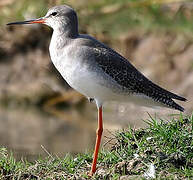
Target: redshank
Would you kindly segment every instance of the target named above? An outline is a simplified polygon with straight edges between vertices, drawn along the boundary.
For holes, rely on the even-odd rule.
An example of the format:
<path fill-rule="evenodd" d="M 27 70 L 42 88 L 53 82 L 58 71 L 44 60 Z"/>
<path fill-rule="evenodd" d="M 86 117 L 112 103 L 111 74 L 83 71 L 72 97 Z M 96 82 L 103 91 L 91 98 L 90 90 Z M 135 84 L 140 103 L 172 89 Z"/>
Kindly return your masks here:
<path fill-rule="evenodd" d="M 45 24 L 53 28 L 53 33 L 49 49 L 52 62 L 60 73 L 70 86 L 84 95 L 89 99 L 93 99 L 96 103 L 98 111 L 98 125 L 96 141 L 93 160 L 90 174 L 92 175 L 96 170 L 97 159 L 103 130 L 102 113 L 102 106 L 105 101 L 130 101 L 145 106 L 162 106 L 182 111 L 185 109 L 173 101 L 173 99 L 185 101 L 186 99 L 162 88 L 152 82 L 141 73 L 126 59 L 114 50 L 92 37 L 88 35 L 79 34 L 78 29 L 78 21 L 76 12 L 70 7 L 66 5 L 62 5 L 60 6 L 56 6 L 48 10 L 47 14 L 43 17 L 37 19 L 19 22 L 8 23 L 7 25 L 24 24 L 31 24 L 38 23 Z"/>

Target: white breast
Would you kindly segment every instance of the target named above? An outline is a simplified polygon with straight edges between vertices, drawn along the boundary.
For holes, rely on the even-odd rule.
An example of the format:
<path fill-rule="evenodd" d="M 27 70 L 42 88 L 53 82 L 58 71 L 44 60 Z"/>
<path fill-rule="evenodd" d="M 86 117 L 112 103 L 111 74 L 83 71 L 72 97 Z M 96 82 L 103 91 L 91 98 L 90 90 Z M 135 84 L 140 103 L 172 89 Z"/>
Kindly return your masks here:
<path fill-rule="evenodd" d="M 112 94 L 111 90 L 102 85 L 101 86 L 100 79 L 97 74 L 98 73 L 89 71 L 87 67 L 80 63 L 79 62 L 78 60 L 71 59 L 70 57 L 66 56 L 64 57 L 63 55 L 63 58 L 59 59 L 56 61 L 54 61 L 54 64 L 62 76 L 72 88 L 73 88 L 87 97 L 98 99 L 101 99 L 99 100 L 103 101 L 107 99 L 112 98 L 111 95 Z"/>

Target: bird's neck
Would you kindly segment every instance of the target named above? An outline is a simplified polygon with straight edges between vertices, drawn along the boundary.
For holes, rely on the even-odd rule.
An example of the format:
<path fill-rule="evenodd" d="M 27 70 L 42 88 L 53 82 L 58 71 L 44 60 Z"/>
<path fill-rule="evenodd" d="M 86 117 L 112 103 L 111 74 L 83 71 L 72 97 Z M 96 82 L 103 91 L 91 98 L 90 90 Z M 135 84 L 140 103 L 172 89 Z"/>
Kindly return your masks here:
<path fill-rule="evenodd" d="M 58 29 L 54 29 L 53 32 L 50 45 L 49 49 L 52 61 L 56 61 L 58 57 L 62 56 L 64 52 L 63 51 L 72 41 L 78 37 L 78 32 L 71 32 Z"/>
<path fill-rule="evenodd" d="M 67 45 L 68 45 L 69 42 L 71 42 L 71 40 L 76 38 L 77 36 L 78 38 L 78 32 L 60 31 L 62 30 L 54 29 L 51 40 L 51 44 L 50 45 L 54 46 L 55 49 L 60 49 Z"/>
<path fill-rule="evenodd" d="M 76 38 L 78 35 L 79 34 L 78 29 L 78 22 L 72 22 L 71 21 L 67 22 L 67 23 L 60 26 L 56 28 L 55 27 L 53 33 L 56 34 L 58 35 L 56 36 L 63 36 L 63 38 Z"/>
<path fill-rule="evenodd" d="M 63 52 L 60 51 L 62 50 L 67 46 L 75 39 L 79 36 L 78 29 L 78 22 L 76 21 L 68 21 L 70 22 L 66 22 L 66 24 L 62 24 L 61 26 L 53 28 L 53 33 L 50 45 L 50 53 L 53 60 L 53 57 L 57 57 L 61 56 Z"/>

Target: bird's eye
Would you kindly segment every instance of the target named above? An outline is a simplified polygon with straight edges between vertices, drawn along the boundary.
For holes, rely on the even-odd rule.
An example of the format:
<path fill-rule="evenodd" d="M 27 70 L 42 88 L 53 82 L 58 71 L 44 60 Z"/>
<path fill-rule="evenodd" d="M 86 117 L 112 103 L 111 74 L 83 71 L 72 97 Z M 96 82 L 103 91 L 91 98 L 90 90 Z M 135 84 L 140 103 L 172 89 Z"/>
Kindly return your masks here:
<path fill-rule="evenodd" d="M 53 12 L 52 14 L 51 12 L 51 16 L 56 16 L 57 14 L 57 12 Z"/>

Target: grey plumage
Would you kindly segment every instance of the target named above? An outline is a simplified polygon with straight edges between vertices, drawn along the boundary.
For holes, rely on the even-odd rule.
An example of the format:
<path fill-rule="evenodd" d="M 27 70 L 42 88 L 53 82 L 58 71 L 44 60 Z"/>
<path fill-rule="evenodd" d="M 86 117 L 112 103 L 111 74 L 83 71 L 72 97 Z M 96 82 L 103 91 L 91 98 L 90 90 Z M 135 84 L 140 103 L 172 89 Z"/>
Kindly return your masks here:
<path fill-rule="evenodd" d="M 98 64 L 103 70 L 106 73 L 113 78 L 116 82 L 122 86 L 123 91 L 127 91 L 132 94 L 143 94 L 153 99 L 153 100 L 163 104 L 169 107 L 182 111 L 184 111 L 184 108 L 180 106 L 172 100 L 175 99 L 182 101 L 186 101 L 186 99 L 173 93 L 166 90 L 155 84 L 151 81 L 148 79 L 141 73 L 127 60 L 119 54 L 114 51 L 108 50 L 110 49 L 101 48 L 97 48 L 96 55 L 96 60 Z M 102 58 L 99 57 L 104 57 Z"/>
<path fill-rule="evenodd" d="M 182 101 L 186 101 L 186 99 L 173 93 L 166 90 L 155 84 L 147 78 L 141 73 L 126 59 L 118 53 L 104 44 L 98 41 L 94 38 L 90 36 L 86 35 L 78 35 L 78 25 L 77 16 L 74 10 L 68 7 L 65 11 L 63 11 L 66 15 L 68 25 L 65 27 L 68 27 L 68 33 L 72 31 L 75 38 L 68 43 L 72 43 L 72 51 L 73 53 L 77 46 L 82 47 L 87 47 L 87 52 L 85 52 L 85 61 L 90 61 L 94 59 L 95 62 L 85 62 L 94 68 L 93 64 L 97 64 L 96 68 L 100 68 L 102 72 L 97 74 L 102 75 L 104 73 L 111 77 L 115 81 L 120 85 L 119 91 L 123 91 L 121 92 L 128 95 L 137 94 L 144 95 L 165 106 L 171 108 L 181 111 L 184 111 L 184 108 L 174 102 L 173 98 L 174 99 Z M 60 9 L 64 7 L 60 6 L 58 7 L 54 7 L 54 12 L 58 9 L 61 14 Z M 68 35 L 64 35 L 70 37 L 74 37 L 70 34 Z M 112 90 L 116 90 L 116 88 L 112 88 Z M 69 44 L 65 44 L 66 47 Z M 94 69 L 91 70 L 94 71 Z M 88 56 L 93 56 L 91 57 Z"/>
<path fill-rule="evenodd" d="M 84 41 L 81 37 L 78 41 L 82 40 L 79 44 L 82 46 L 88 46 L 89 52 L 89 54 L 95 55 L 94 56 L 95 63 L 97 63 L 97 67 L 100 67 L 102 71 L 106 73 L 108 75 L 120 85 L 122 93 L 129 94 L 127 95 L 135 94 L 139 94 L 144 95 L 152 99 L 156 102 L 160 103 L 165 106 L 171 108 L 184 112 L 184 108 L 177 104 L 173 99 L 179 100 L 182 101 L 186 101 L 186 99 L 173 93 L 168 91 L 157 85 L 151 81 L 147 78 L 140 72 L 126 59 L 118 53 L 112 49 L 102 43 L 101 43 L 95 39 L 87 35 L 81 35 L 84 37 Z M 92 71 L 94 71 L 93 68 Z"/>

